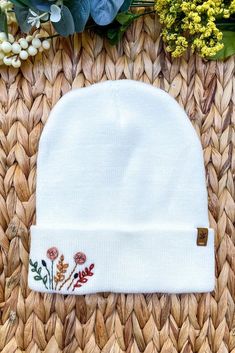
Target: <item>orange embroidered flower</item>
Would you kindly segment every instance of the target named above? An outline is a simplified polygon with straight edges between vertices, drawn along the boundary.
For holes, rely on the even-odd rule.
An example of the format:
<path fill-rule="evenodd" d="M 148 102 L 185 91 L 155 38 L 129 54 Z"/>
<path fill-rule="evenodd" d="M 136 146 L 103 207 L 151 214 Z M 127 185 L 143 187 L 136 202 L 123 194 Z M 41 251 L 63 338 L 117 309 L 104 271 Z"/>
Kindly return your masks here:
<path fill-rule="evenodd" d="M 53 261 L 54 260 L 58 257 L 59 253 L 57 248 L 56 247 L 52 247 L 48 249 L 47 252 L 47 257 L 51 260 Z"/>
<path fill-rule="evenodd" d="M 85 263 L 86 259 L 86 255 L 82 252 L 78 252 L 74 255 L 74 259 L 75 263 L 81 265 Z"/>

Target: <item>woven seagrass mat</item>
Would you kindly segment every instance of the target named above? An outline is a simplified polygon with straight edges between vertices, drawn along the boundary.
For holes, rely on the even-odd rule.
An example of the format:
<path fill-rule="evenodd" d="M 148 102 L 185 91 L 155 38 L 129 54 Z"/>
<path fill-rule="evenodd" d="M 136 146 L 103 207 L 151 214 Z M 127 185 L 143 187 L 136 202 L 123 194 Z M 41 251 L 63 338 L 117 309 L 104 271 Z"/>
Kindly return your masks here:
<path fill-rule="evenodd" d="M 204 62 L 196 56 L 186 56 L 179 60 L 173 60 L 164 51 L 159 35 L 159 28 L 156 18 L 148 16 L 133 25 L 120 45 L 113 47 L 96 35 L 87 33 L 67 39 L 55 39 L 53 49 L 39 57 L 31 64 L 24 65 L 21 70 L 0 68 L 0 136 L 1 140 L 0 159 L 0 302 L 1 309 L 0 351 L 5 353 L 24 352 L 71 353 L 122 352 L 169 353 L 180 352 L 184 353 L 235 352 L 235 274 L 234 191 L 232 161 L 234 134 L 233 127 L 235 112 L 235 60 L 231 58 L 225 62 Z M 37 147 L 41 132 L 52 107 L 62 95 L 73 88 L 85 86 L 104 80 L 127 78 L 149 82 L 167 91 L 184 107 L 201 139 L 203 145 L 209 198 L 209 213 L 211 225 L 216 231 L 216 270 L 217 282 L 215 292 L 211 294 L 169 295 L 118 295 L 109 293 L 83 296 L 44 295 L 30 291 L 27 286 L 27 273 L 29 253 L 29 227 L 35 220 L 35 184 Z"/>

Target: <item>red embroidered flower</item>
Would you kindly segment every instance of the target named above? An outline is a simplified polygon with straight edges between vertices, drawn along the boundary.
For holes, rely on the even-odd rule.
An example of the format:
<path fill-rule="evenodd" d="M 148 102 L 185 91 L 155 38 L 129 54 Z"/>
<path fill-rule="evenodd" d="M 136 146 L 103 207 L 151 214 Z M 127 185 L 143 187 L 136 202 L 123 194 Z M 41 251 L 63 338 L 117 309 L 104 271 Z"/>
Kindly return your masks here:
<path fill-rule="evenodd" d="M 54 260 L 58 257 L 59 253 L 57 248 L 56 247 L 52 247 L 48 249 L 47 252 L 47 257 L 51 260 L 53 261 Z"/>
<path fill-rule="evenodd" d="M 86 259 L 86 255 L 82 252 L 78 252 L 74 255 L 74 259 L 75 263 L 81 265 L 85 263 Z"/>

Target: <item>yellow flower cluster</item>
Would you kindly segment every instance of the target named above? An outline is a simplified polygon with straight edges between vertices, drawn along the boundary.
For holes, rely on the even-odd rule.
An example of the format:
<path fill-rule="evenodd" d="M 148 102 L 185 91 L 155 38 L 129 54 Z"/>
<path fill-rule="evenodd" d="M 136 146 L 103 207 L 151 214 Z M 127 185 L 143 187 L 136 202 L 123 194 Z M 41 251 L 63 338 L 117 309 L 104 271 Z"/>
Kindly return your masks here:
<path fill-rule="evenodd" d="M 221 18 L 229 18 L 231 14 L 235 13 L 235 0 L 230 1 L 226 0 L 155 0 L 155 8 L 160 18 L 160 21 L 163 26 L 162 34 L 163 38 L 167 45 L 166 49 L 171 52 L 173 57 L 180 57 L 190 45 L 192 51 L 196 51 L 203 57 L 209 57 L 214 56 L 217 52 L 223 48 L 222 40 L 223 36 L 216 24 L 216 19 Z"/>

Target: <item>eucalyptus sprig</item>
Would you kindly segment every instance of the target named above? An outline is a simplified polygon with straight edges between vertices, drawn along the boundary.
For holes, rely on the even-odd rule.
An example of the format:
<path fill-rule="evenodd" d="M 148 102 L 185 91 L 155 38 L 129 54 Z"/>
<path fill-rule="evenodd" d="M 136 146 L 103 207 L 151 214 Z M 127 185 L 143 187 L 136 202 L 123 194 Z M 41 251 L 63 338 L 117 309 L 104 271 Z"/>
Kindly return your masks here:
<path fill-rule="evenodd" d="M 142 10 L 137 14 L 132 8 L 154 6 L 154 0 L 8 0 L 0 0 L 0 65 L 3 64 L 17 68 L 21 66 L 22 61 L 26 61 L 30 56 L 34 56 L 38 53 L 50 48 L 50 39 L 60 35 L 65 37 L 76 32 L 81 32 L 88 28 L 95 31 L 101 35 L 107 37 L 111 44 L 116 44 L 122 37 L 126 30 L 134 20 L 148 13 L 156 11 L 152 9 L 146 12 Z M 51 36 L 45 36 L 41 34 L 40 28 L 45 22 L 50 22 L 53 26 L 56 32 Z M 8 35 L 9 26 L 12 22 L 16 22 L 22 33 L 17 40 L 10 32 Z"/>
<path fill-rule="evenodd" d="M 150 0 L 64 0 L 10 0 L 13 4 L 16 17 L 22 32 L 28 33 L 33 27 L 38 28 L 45 22 L 51 22 L 56 32 L 62 36 L 66 36 L 84 31 L 85 29 L 90 28 L 106 35 L 113 45 L 117 42 L 130 24 L 140 16 L 132 13 L 131 9 L 135 7 L 147 7 L 154 6 L 155 2 Z"/>

